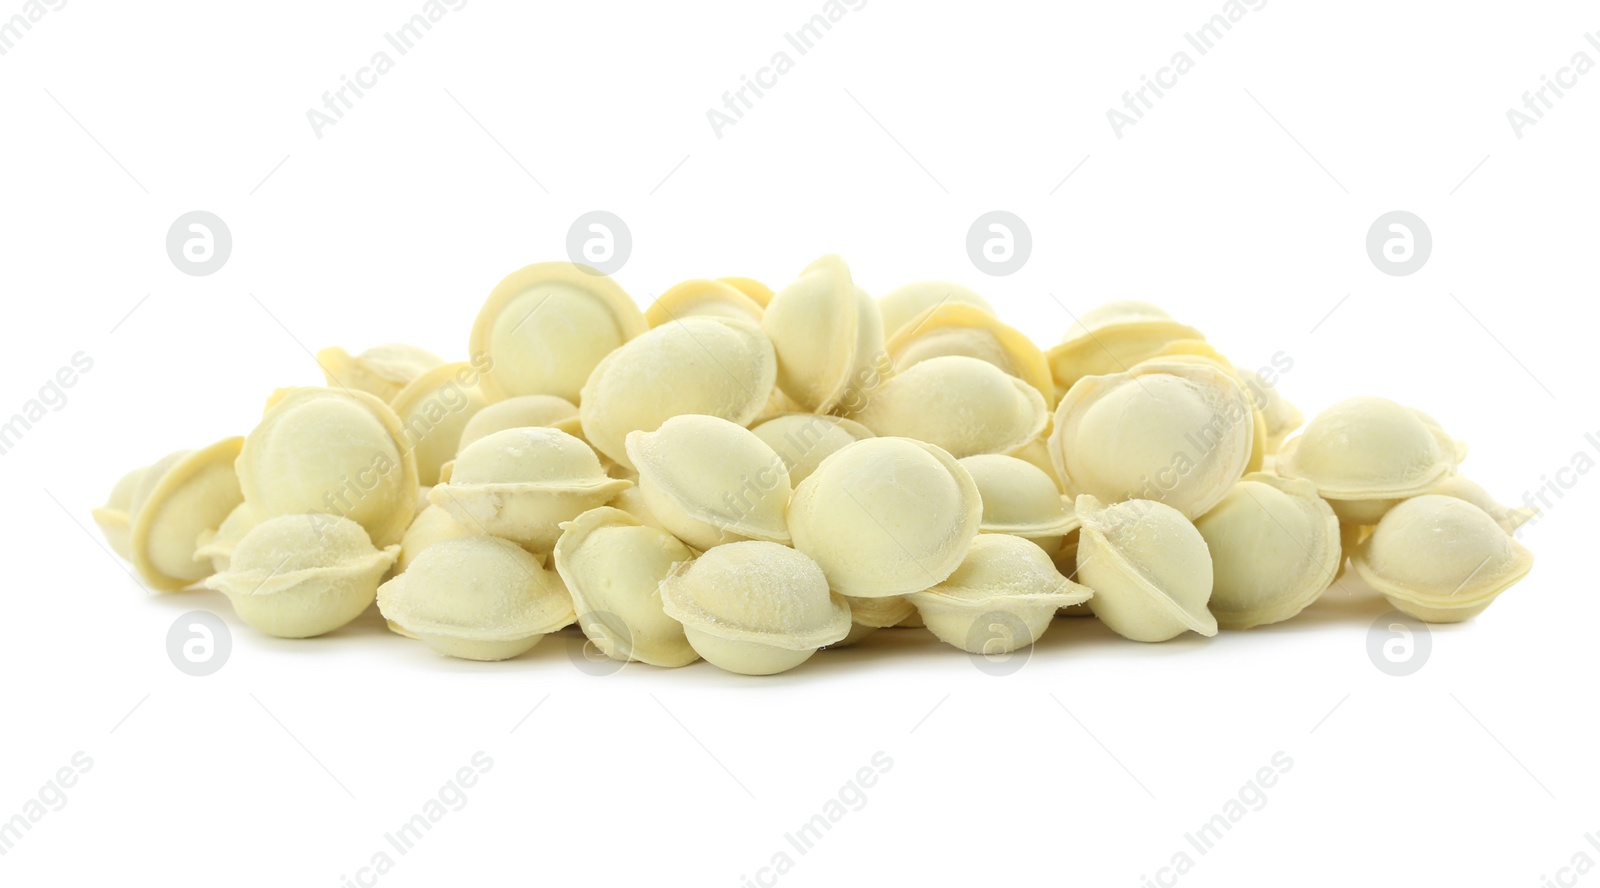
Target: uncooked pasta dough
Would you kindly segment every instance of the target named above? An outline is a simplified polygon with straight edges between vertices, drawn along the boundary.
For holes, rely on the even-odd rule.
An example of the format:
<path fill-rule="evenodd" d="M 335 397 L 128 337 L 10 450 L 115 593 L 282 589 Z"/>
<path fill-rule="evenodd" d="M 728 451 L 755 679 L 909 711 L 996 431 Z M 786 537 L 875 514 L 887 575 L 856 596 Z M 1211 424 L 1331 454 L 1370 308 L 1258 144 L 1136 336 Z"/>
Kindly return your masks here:
<path fill-rule="evenodd" d="M 381 585 L 376 596 L 382 615 L 441 654 L 467 659 L 492 661 L 510 658 L 530 650 L 546 635 L 572 623 L 576 618 L 572 601 L 555 572 L 547 570 L 538 559 L 510 541 L 489 536 L 473 535 L 444 540 L 424 550 L 405 572 Z"/>
<path fill-rule="evenodd" d="M 636 469 L 627 452 L 626 439 L 631 431 L 653 431 L 673 416 L 699 414 L 717 416 L 742 426 L 754 421 L 771 399 L 778 368 L 772 345 L 759 327 L 749 321 L 711 317 L 691 317 L 652 330 L 606 357 L 585 384 L 579 412 L 584 436 L 595 449 L 624 467 Z"/>
<path fill-rule="evenodd" d="M 958 567 L 979 530 L 982 510 L 979 492 L 969 473 L 948 453 L 933 445 L 905 438 L 884 437 L 854 442 L 828 457 L 794 493 L 789 505 L 788 522 L 794 546 L 819 563 L 833 589 L 841 594 L 865 598 L 904 595 L 938 585 Z"/>
<path fill-rule="evenodd" d="M 796 550 L 770 542 L 745 541 L 720 546 L 704 554 L 661 583 L 661 597 L 666 613 L 683 624 L 689 644 L 708 661 L 726 670 L 751 675 L 767 675 L 792 669 L 811 657 L 818 648 L 844 639 L 851 626 L 850 608 L 840 596 L 831 592 L 826 578 L 816 563 Z"/>
<path fill-rule="evenodd" d="M 1531 571 L 1533 555 L 1515 537 L 1534 510 L 1504 503 L 1458 471 L 1467 450 L 1426 413 L 1376 396 L 1349 398 L 1305 421 L 1277 386 L 1291 363 L 1282 352 L 1258 372 L 1239 368 L 1193 328 L 1147 302 L 1117 301 L 1076 313 L 1065 337 L 1046 352 L 977 293 L 957 283 L 924 280 L 872 299 L 840 256 L 823 255 L 776 293 L 753 277 L 695 277 L 666 288 L 643 311 L 623 287 L 595 268 L 562 261 L 525 266 L 496 284 L 472 325 L 464 360 L 393 342 L 358 353 L 327 347 L 304 369 L 327 386 L 288 385 L 242 396 L 246 413 L 266 402 L 254 429 L 99 480 L 112 491 L 91 514 L 110 548 L 156 591 L 204 586 L 226 595 L 241 622 L 268 635 L 303 638 L 337 631 L 375 603 L 392 632 L 447 656 L 488 661 L 516 658 L 556 631 L 636 670 L 685 667 L 700 659 L 735 674 L 766 675 L 797 668 L 825 648 L 907 649 L 919 630 L 982 661 L 1033 645 L 1059 616 L 1096 617 L 1116 634 L 1145 643 L 1293 620 L 1329 588 L 1365 582 L 1398 609 L 1428 623 L 1469 620 Z M 837 665 L 873 659 L 844 653 L 824 657 Z"/>
<path fill-rule="evenodd" d="M 1206 362 L 1171 359 L 1145 361 L 1122 373 L 1082 378 L 1065 394 L 1056 411 L 1049 447 L 1059 477 L 1069 496 L 1088 494 L 1108 504 L 1134 498 L 1160 501 L 1195 519 L 1215 505 L 1248 468 L 1256 429 L 1249 397 L 1230 370 Z"/>
<path fill-rule="evenodd" d="M 1353 556 L 1352 562 L 1362 578 L 1400 610 L 1426 622 L 1458 622 L 1479 614 L 1504 591 L 1532 570 L 1533 555 L 1500 527 L 1490 515 L 1466 500 L 1440 495 L 1422 495 L 1402 502 L 1387 512 Z"/>
<path fill-rule="evenodd" d="M 379 581 L 398 555 L 398 546 L 376 549 L 360 524 L 338 516 L 312 514 L 278 516 L 262 522 L 246 533 L 233 552 L 229 569 L 207 578 L 206 585 L 227 595 L 240 619 L 266 634 L 289 638 L 301 638 L 325 634 L 357 618 L 374 600 Z"/>

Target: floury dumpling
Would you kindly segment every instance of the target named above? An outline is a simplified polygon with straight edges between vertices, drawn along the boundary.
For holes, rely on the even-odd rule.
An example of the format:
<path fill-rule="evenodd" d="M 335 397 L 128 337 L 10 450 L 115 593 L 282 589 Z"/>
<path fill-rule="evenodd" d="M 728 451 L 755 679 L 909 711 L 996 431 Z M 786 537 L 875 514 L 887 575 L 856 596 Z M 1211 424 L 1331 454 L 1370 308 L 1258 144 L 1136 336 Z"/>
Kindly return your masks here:
<path fill-rule="evenodd" d="M 318 513 L 336 515 L 357 521 L 380 549 L 398 542 L 416 512 L 420 487 L 415 458 L 398 415 L 385 403 L 361 391 L 310 387 L 284 390 L 244 442 L 236 463 L 242 495 L 259 521 L 279 516 Z"/>
<path fill-rule="evenodd" d="M 1191 519 L 1206 513 L 1243 476 L 1249 464 L 1255 440 L 1255 417 L 1249 397 L 1231 370 L 1207 362 L 1171 359 L 1146 361 L 1121 374 L 1081 378 L 1058 404 L 1048 448 L 1067 496 L 1091 495 L 1105 504 L 1140 498 L 1162 502 Z"/>
<path fill-rule="evenodd" d="M 533 648 L 546 635 L 571 624 L 576 618 L 572 602 L 559 577 L 514 543 L 493 537 L 474 535 L 443 540 L 423 551 L 405 572 L 383 584 L 376 592 L 382 616 L 441 654 L 472 660 L 493 661 L 513 658 Z"/>
<path fill-rule="evenodd" d="M 1208 606 L 1222 629 L 1245 629 L 1290 619 L 1314 601 L 1336 578 L 1342 558 L 1340 527 L 1337 517 L 1310 482 L 1252 473 L 1236 484 L 1220 503 L 1195 522 L 1210 551 L 1214 568 L 1214 588 Z"/>
<path fill-rule="evenodd" d="M 677 537 L 701 550 L 750 538 L 788 544 L 791 535 L 784 517 L 792 492 L 787 469 L 779 455 L 756 434 L 736 424 L 714 416 L 684 415 L 670 418 L 653 432 L 632 432 L 626 443 L 630 458 L 639 471 L 639 490 L 652 516 Z"/>
<path fill-rule="evenodd" d="M 809 659 L 819 648 L 843 640 L 851 629 L 851 610 L 840 596 L 832 592 L 819 566 L 797 550 L 770 542 L 746 541 L 715 547 L 662 582 L 660 592 L 666 614 L 683 624 L 689 644 L 707 661 L 723 669 L 749 675 L 768 675 L 792 669 Z"/>
<path fill-rule="evenodd" d="M 580 417 L 584 437 L 601 453 L 627 469 L 636 470 L 626 447 L 632 432 L 653 432 L 672 417 L 700 414 L 714 416 L 744 427 L 755 420 L 771 400 L 778 370 L 773 345 L 755 324 L 744 320 L 694 316 L 653 329 L 603 359 L 583 387 Z"/>
<path fill-rule="evenodd" d="M 1485 511 L 1464 500 L 1440 495 L 1424 495 L 1403 501 L 1388 511 L 1358 548 L 1351 561 L 1362 578 L 1398 609 L 1424 622 L 1445 623 L 1464 621 L 1482 612 L 1504 591 L 1522 579 L 1533 567 L 1533 554 L 1508 534 Z"/>
<path fill-rule="evenodd" d="M 1205 636 L 1215 636 L 1219 624 L 1206 607 L 1213 590 L 1213 563 L 1204 537 L 1180 512 L 1165 504 L 1148 500 L 1131 500 L 1107 506 L 1087 494 L 1076 501 L 1076 511 L 1083 523 L 1077 555 L 1077 579 L 1095 592 L 1089 603 L 1095 615 L 1115 632 L 1136 641 L 1161 643 L 1191 630 Z"/>
<path fill-rule="evenodd" d="M 1345 524 L 1374 525 L 1399 501 L 1424 493 L 1454 471 L 1466 454 L 1466 445 L 1452 439 L 1429 415 L 1380 397 L 1357 397 L 1335 404 L 1317 415 L 1298 435 L 1288 440 L 1278 458 L 1276 471 L 1283 476 L 1310 480 Z"/>
<path fill-rule="evenodd" d="M 398 555 L 398 545 L 376 548 L 361 525 L 339 516 L 311 514 L 276 516 L 252 528 L 237 545 L 228 570 L 207 578 L 206 585 L 227 595 L 240 619 L 262 632 L 283 638 L 302 638 L 326 634 L 352 621 L 373 603 L 380 580 Z"/>
<path fill-rule="evenodd" d="M 936 446 L 904 438 L 878 437 L 852 443 L 830 456 L 796 489 L 789 503 L 788 522 L 794 547 L 819 563 L 833 589 L 841 594 L 861 598 L 890 597 L 919 591 L 940 583 L 958 568 L 979 531 L 982 509 L 979 492 L 969 472 L 949 454 Z"/>
<path fill-rule="evenodd" d="M 566 261 L 530 264 L 498 282 L 480 311 L 469 339 L 469 354 L 486 358 L 490 368 L 482 375 L 481 386 L 490 402 L 523 395 L 552 395 L 577 404 L 586 380 L 604 357 L 647 330 L 645 317 L 631 297 L 610 278 L 591 268 Z"/>
<path fill-rule="evenodd" d="M 610 500 L 632 483 L 607 477 L 594 451 L 582 441 L 555 428 L 531 427 L 503 430 L 476 441 L 456 458 L 449 482 L 434 486 L 429 495 L 431 502 L 446 509 L 460 525 L 472 531 L 508 539 L 542 555 L 548 555 L 560 534 L 560 524 Z"/>

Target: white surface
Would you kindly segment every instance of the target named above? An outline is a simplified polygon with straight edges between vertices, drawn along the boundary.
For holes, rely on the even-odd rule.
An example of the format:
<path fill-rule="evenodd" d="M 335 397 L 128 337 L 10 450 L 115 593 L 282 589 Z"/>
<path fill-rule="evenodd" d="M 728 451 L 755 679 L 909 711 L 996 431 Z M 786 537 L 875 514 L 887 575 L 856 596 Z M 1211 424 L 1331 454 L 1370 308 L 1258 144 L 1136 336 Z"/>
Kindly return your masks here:
<path fill-rule="evenodd" d="M 922 633 L 879 638 L 771 679 L 633 666 L 601 679 L 573 667 L 562 639 L 508 664 L 453 663 L 383 630 L 375 615 L 333 637 L 297 643 L 264 638 L 236 622 L 220 594 L 146 596 L 80 527 L 120 473 L 169 451 L 248 430 L 272 387 L 320 381 L 305 348 L 407 340 L 460 359 L 477 306 L 500 276 L 530 261 L 564 258 L 566 229 L 579 212 L 606 208 L 628 221 L 636 246 L 617 279 L 642 302 L 684 277 L 747 274 L 779 286 L 821 252 L 840 251 L 871 293 L 924 277 L 970 284 L 1043 345 L 1057 340 L 1073 313 L 1115 296 L 1157 300 L 1246 366 L 1292 355 L 1283 390 L 1308 413 L 1351 394 L 1378 393 L 1424 408 L 1473 448 L 1465 470 L 1506 500 L 1519 500 L 1600 440 L 1593 367 L 1597 72 L 1586 75 L 1518 140 L 1505 112 L 1582 49 L 1600 23 L 1583 3 L 1495 11 L 1362 2 L 1332 8 L 1275 2 L 1251 12 L 1119 141 L 1105 115 L 1222 3 L 917 5 L 876 0 L 848 15 L 719 140 L 705 116 L 822 4 L 471 4 L 450 13 L 320 140 L 304 115 L 423 4 L 70 4 L 48 13 L 0 59 L 5 415 L 82 350 L 94 366 L 0 463 L 9 499 L 0 818 L 9 818 L 81 749 L 94 766 L 0 861 L 4 884 L 89 883 L 145 872 L 165 884 L 344 884 L 381 849 L 396 858 L 383 886 L 531 881 L 742 886 L 782 851 L 794 859 L 779 885 L 1070 881 L 1141 886 L 1182 850 L 1195 860 L 1177 884 L 1542 884 L 1581 852 L 1600 860 L 1593 747 L 1594 505 L 1600 481 L 1583 476 L 1524 538 L 1539 558 L 1532 576 L 1474 622 L 1433 631 L 1433 656 L 1416 676 L 1392 679 L 1368 662 L 1365 638 L 1382 602 L 1333 593 L 1295 621 L 1265 630 L 1149 646 L 1120 641 L 1092 622 L 1057 622 L 1020 673 L 994 678 Z M 208 679 L 180 675 L 164 654 L 168 626 L 191 609 L 217 610 L 234 628 L 232 660 Z M 1378 274 L 1363 252 L 1367 226 L 1394 208 L 1425 218 L 1436 242 L 1428 266 L 1408 278 Z M 193 208 L 214 211 L 232 227 L 233 257 L 209 278 L 180 275 L 162 249 L 172 219 Z M 1036 248 L 1016 275 L 987 278 L 965 256 L 967 226 L 996 207 L 1026 219 Z M 408 855 L 384 842 L 481 749 L 494 765 Z M 1281 750 L 1293 766 L 1208 855 L 1185 841 Z M 785 841 L 882 750 L 893 764 L 808 854 Z"/>

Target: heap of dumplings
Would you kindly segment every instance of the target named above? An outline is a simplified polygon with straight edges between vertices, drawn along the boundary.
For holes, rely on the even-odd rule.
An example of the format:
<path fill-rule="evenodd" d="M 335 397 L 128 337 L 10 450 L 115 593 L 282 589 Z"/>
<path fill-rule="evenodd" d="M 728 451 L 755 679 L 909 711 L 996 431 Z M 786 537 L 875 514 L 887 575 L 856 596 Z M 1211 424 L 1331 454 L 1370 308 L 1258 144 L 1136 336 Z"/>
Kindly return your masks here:
<path fill-rule="evenodd" d="M 702 659 L 739 674 L 773 674 L 892 626 L 921 626 L 957 649 L 995 656 L 1035 643 L 1057 615 L 1092 615 L 1123 637 L 1146 643 L 1278 623 L 1299 614 L 1350 568 L 1402 612 L 1428 622 L 1470 619 L 1531 569 L 1531 555 L 1511 534 L 1530 512 L 1504 506 L 1457 471 L 1467 450 L 1426 413 L 1378 397 L 1351 398 L 1305 422 L 1266 376 L 1235 367 L 1193 329 L 1148 303 L 1115 302 L 1084 313 L 1048 352 L 999 319 L 981 296 L 955 284 L 920 282 L 871 299 L 839 257 L 825 255 L 776 293 L 752 279 L 688 280 L 669 289 L 645 311 L 609 277 L 570 262 L 528 265 L 496 285 L 470 331 L 467 361 L 451 363 L 405 344 L 318 354 L 327 385 L 275 391 L 251 433 L 166 457 L 123 477 L 94 517 L 111 545 L 158 591 L 201 585 L 225 593 L 243 622 L 277 637 L 312 637 L 338 629 L 376 603 L 391 630 L 445 655 L 478 660 L 511 659 L 574 622 L 604 657 L 674 668 Z"/>

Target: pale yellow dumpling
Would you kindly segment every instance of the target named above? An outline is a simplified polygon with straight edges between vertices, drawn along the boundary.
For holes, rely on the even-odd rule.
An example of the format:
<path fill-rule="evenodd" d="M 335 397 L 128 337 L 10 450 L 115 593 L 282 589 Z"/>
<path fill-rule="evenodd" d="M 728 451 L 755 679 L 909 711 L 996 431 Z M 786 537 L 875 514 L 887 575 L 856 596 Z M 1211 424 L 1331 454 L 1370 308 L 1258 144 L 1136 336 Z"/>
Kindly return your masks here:
<path fill-rule="evenodd" d="M 403 388 L 425 372 L 444 363 L 441 358 L 419 347 L 397 343 L 390 343 L 376 346 L 353 356 L 340 347 L 329 347 L 317 352 L 316 359 L 323 371 L 328 386 L 364 392 L 387 402 L 391 401 Z"/>
<path fill-rule="evenodd" d="M 812 473 L 823 459 L 849 444 L 875 436 L 871 430 L 853 420 L 822 414 L 800 413 L 787 413 L 767 420 L 752 428 L 752 432 L 770 446 L 783 460 L 789 474 L 791 485 L 797 485 Z"/>
<path fill-rule="evenodd" d="M 882 319 L 869 295 L 855 286 L 846 263 L 836 255 L 826 255 L 805 268 L 796 280 L 778 292 L 764 311 L 761 327 L 771 339 L 777 357 L 777 385 L 804 410 L 821 413 L 841 407 L 848 410 L 860 402 L 862 390 L 870 389 L 889 369 L 884 349 Z"/>
<path fill-rule="evenodd" d="M 688 642 L 682 625 L 665 613 L 659 587 L 676 566 L 692 561 L 696 555 L 679 540 L 662 530 L 642 524 L 632 516 L 615 508 L 603 507 L 589 511 L 565 525 L 554 551 L 553 562 L 574 601 L 579 627 L 604 655 L 617 661 L 637 661 L 664 667 L 680 667 L 700 658 Z"/>
<path fill-rule="evenodd" d="M 1178 510 L 1157 501 L 1135 499 L 1107 506 L 1087 494 L 1076 499 L 1076 511 L 1082 521 L 1077 556 L 1077 580 L 1095 591 L 1089 604 L 1096 617 L 1120 635 L 1140 642 L 1162 642 L 1191 630 L 1207 637 L 1217 634 L 1217 622 L 1206 607 L 1213 588 L 1213 564 L 1204 538 L 1189 520 Z"/>
<path fill-rule="evenodd" d="M 477 374 L 471 364 L 462 362 L 440 365 L 421 374 L 397 394 L 390 402 L 404 429 L 405 442 L 414 453 L 420 485 L 431 486 L 440 482 L 440 467 L 455 456 L 463 430 L 468 422 L 487 402 L 475 384 Z"/>
<path fill-rule="evenodd" d="M 429 547 L 443 540 L 482 533 L 462 524 L 444 507 L 430 503 L 420 511 L 402 538 L 396 565 L 396 573 L 405 571 L 416 558 Z"/>
<path fill-rule="evenodd" d="M 130 519 L 127 554 L 143 581 L 157 591 L 177 591 L 213 573 L 211 561 L 196 558 L 196 548 L 202 535 L 215 531 L 243 500 L 234 466 L 244 440 L 234 436 L 197 451 L 181 451 L 155 463 L 140 475 L 128 502 Z"/>
<path fill-rule="evenodd" d="M 362 613 L 374 600 L 379 581 L 395 560 L 399 547 L 374 548 L 366 531 L 357 523 L 336 515 L 281 515 L 261 522 L 249 531 L 235 548 L 229 569 L 206 579 L 205 585 L 227 595 L 240 619 L 258 630 L 277 637 L 302 638 L 324 634 L 345 625 Z"/>
<path fill-rule="evenodd" d="M 490 400 L 501 400 L 519 395 L 549 394 L 578 404 L 585 381 L 604 357 L 648 328 L 644 317 L 632 298 L 609 277 L 588 267 L 564 261 L 533 264 L 509 275 L 494 288 L 475 321 L 468 349 L 475 360 L 486 357 L 491 364 L 479 383 Z"/>
<path fill-rule="evenodd" d="M 1239 373 L 1236 367 L 1208 343 L 1202 340 L 1185 339 L 1167 343 L 1145 362 L 1176 361 L 1197 361 L 1210 364 L 1223 370 L 1236 381 L 1245 392 L 1251 409 L 1253 428 L 1250 454 L 1245 472 L 1257 472 L 1262 470 L 1269 452 L 1268 423 L 1254 392 Z"/>
<path fill-rule="evenodd" d="M 960 355 L 979 359 L 992 364 L 1007 374 L 1021 379 L 1038 390 L 1048 406 L 1056 402 L 1055 388 L 1047 361 L 1038 346 L 1024 334 L 1002 322 L 986 309 L 970 304 L 951 302 L 930 308 L 902 326 L 888 338 L 885 347 L 897 373 L 901 373 L 925 360 L 948 355 Z"/>
<path fill-rule="evenodd" d="M 732 286 L 763 309 L 769 304 L 774 295 L 772 289 L 762 282 L 748 277 L 736 276 L 727 276 L 716 279 L 720 282 Z"/>
<path fill-rule="evenodd" d="M 637 482 L 615 496 L 607 505 L 625 512 L 644 525 L 667 531 L 665 523 L 660 520 L 646 502 Z"/>
<path fill-rule="evenodd" d="M 441 654 L 467 659 L 489 661 L 509 659 L 530 650 L 546 635 L 574 622 L 576 617 L 572 601 L 556 573 L 545 568 L 533 555 L 505 539 L 475 535 L 443 540 L 424 550 L 405 572 L 382 584 L 376 596 L 382 615 Z"/>
<path fill-rule="evenodd" d="M 943 641 L 972 654 L 999 655 L 1029 646 L 1039 639 L 1059 608 L 1090 601 L 1094 591 L 1062 576 L 1044 551 L 1028 540 L 1005 534 L 984 534 L 975 539 L 960 567 L 937 586 L 906 596 L 916 607 L 927 628 Z"/>
<path fill-rule="evenodd" d="M 258 522 L 248 503 L 240 502 L 223 520 L 216 529 L 202 531 L 197 535 L 194 556 L 197 560 L 208 560 L 214 572 L 222 572 L 230 567 L 232 555 L 238 543 Z"/>
<path fill-rule="evenodd" d="M 852 624 L 849 632 L 843 640 L 828 645 L 831 650 L 854 645 L 881 629 L 899 625 L 916 613 L 915 607 L 903 595 L 884 598 L 856 598 L 841 595 L 850 610 Z"/>
<path fill-rule="evenodd" d="M 1380 397 L 1358 397 L 1337 403 L 1315 416 L 1300 434 L 1286 441 L 1276 463 L 1277 472 L 1283 476 L 1309 479 L 1345 523 L 1373 526 L 1398 501 L 1423 493 L 1454 471 L 1465 454 L 1465 446 L 1451 439 L 1433 419 L 1422 412 Z"/>
<path fill-rule="evenodd" d="M 1425 493 L 1452 497 L 1470 502 L 1490 515 L 1507 533 L 1511 533 L 1538 514 L 1536 509 L 1527 506 L 1513 507 L 1502 504 L 1482 486 L 1460 474 L 1446 475 Z"/>
<path fill-rule="evenodd" d="M 777 453 L 750 430 L 715 416 L 692 414 L 669 418 L 654 432 L 632 432 L 626 442 L 631 462 L 639 468 L 639 490 L 652 516 L 683 541 L 701 550 L 726 543 L 754 539 L 785 543 L 791 539 L 784 515 L 792 493 L 787 469 Z"/>
<path fill-rule="evenodd" d="M 1280 388 L 1261 371 L 1236 366 L 1236 370 L 1251 397 L 1253 403 L 1264 419 L 1267 439 L 1266 446 L 1267 455 L 1276 454 L 1288 436 L 1304 425 L 1304 417 L 1300 410 L 1285 398 Z"/>
<path fill-rule="evenodd" d="M 646 322 L 653 328 L 691 316 L 708 316 L 744 320 L 759 324 L 763 313 L 763 304 L 758 303 L 733 284 L 721 280 L 693 279 L 675 285 L 662 293 L 645 311 Z"/>
<path fill-rule="evenodd" d="M 114 553 L 125 559 L 130 559 L 129 546 L 131 535 L 131 512 L 134 493 L 139 487 L 149 467 L 142 466 L 128 472 L 118 480 L 104 505 L 91 509 L 91 516 L 104 535 L 108 545 Z"/>
<path fill-rule="evenodd" d="M 830 456 L 795 490 L 787 513 L 794 546 L 814 559 L 822 568 L 832 588 L 841 594 L 865 598 L 903 595 L 931 587 L 947 578 L 960 564 L 979 529 L 983 505 L 971 475 L 949 454 L 936 446 L 906 438 L 869 438 L 849 445 Z"/>
<path fill-rule="evenodd" d="M 1435 623 L 1460 622 L 1481 613 L 1505 590 L 1523 578 L 1532 569 L 1533 554 L 1502 529 L 1490 515 L 1468 501 L 1447 496 L 1423 495 L 1401 502 L 1386 513 L 1352 557 L 1353 566 L 1364 581 L 1387 598 L 1394 607 L 1418 619 Z"/>
<path fill-rule="evenodd" d="M 653 431 L 669 418 L 687 414 L 713 415 L 745 427 L 761 413 L 772 395 L 777 369 L 773 346 L 761 329 L 750 322 L 709 317 L 690 317 L 653 329 L 605 358 L 585 385 L 579 412 L 585 439 L 597 450 L 627 469 L 636 469 L 626 451 L 626 438 L 631 431 Z"/>
<path fill-rule="evenodd" d="M 1187 339 L 1203 340 L 1205 336 L 1192 327 L 1176 322 L 1163 310 L 1149 303 L 1127 300 L 1106 303 L 1083 313 L 1077 317 L 1060 344 L 1049 350 L 1047 357 L 1058 392 L 1067 392 L 1080 378 L 1125 372 L 1136 364 L 1151 357 L 1169 342 Z"/>
<path fill-rule="evenodd" d="M 982 533 L 1010 534 L 1032 541 L 1047 553 L 1053 554 L 1061 548 L 1065 535 L 1080 526 L 1070 501 L 1061 495 L 1054 482 L 1043 470 L 1019 458 L 996 454 L 966 457 L 959 462 L 971 475 L 979 490 L 983 506 L 983 515 L 980 527 Z"/>
<path fill-rule="evenodd" d="M 481 408 L 468 419 L 461 432 L 457 445 L 457 452 L 492 433 L 512 428 L 533 427 L 546 427 L 555 428 L 572 435 L 582 437 L 578 408 L 567 400 L 551 395 L 525 395 L 491 403 Z"/>
<path fill-rule="evenodd" d="M 1165 502 L 1192 519 L 1211 509 L 1246 471 L 1253 447 L 1256 421 L 1247 395 L 1230 371 L 1203 361 L 1171 360 L 1142 362 L 1127 373 L 1081 378 L 1059 403 L 1048 447 L 1067 496 L 1089 494 L 1107 503 L 1136 498 Z"/>
<path fill-rule="evenodd" d="M 1020 459 L 1038 468 L 1046 474 L 1059 491 L 1062 486 L 1052 459 L 1049 444 L 1048 426 L 1046 431 L 1035 437 L 1021 447 L 1011 451 L 1007 455 Z"/>
<path fill-rule="evenodd" d="M 931 310 L 944 305 L 967 305 L 993 315 L 994 311 L 989 302 L 976 292 L 962 285 L 943 281 L 921 281 L 902 286 L 884 294 L 877 299 L 885 335 L 894 336 Z"/>
<path fill-rule="evenodd" d="M 1264 474 L 1248 474 L 1212 509 L 1194 523 L 1205 540 L 1213 562 L 1213 590 L 1208 606 L 1222 629 L 1246 629 L 1290 619 L 1310 604 L 1336 579 L 1342 557 L 1340 526 L 1336 516 L 1311 483 Z"/>
<path fill-rule="evenodd" d="M 608 501 L 632 483 L 607 477 L 594 451 L 581 440 L 553 428 L 533 427 L 501 430 L 473 443 L 456 458 L 449 482 L 435 486 L 429 500 L 449 511 L 456 521 L 471 530 L 511 540 L 539 554 L 548 554 L 560 535 L 560 524 Z"/>
<path fill-rule="evenodd" d="M 987 362 L 966 356 L 946 356 L 927 359 L 903 370 L 866 395 L 863 405 L 849 415 L 879 435 L 914 438 L 940 447 L 958 458 L 985 453 L 1006 453 L 1022 447 L 1044 430 L 1049 420 L 1048 407 L 1039 391 Z"/>
<path fill-rule="evenodd" d="M 817 649 L 845 638 L 851 626 L 850 609 L 839 595 L 832 593 L 819 565 L 796 550 L 770 542 L 746 541 L 720 546 L 707 552 L 661 583 L 660 591 L 666 614 L 683 624 L 689 644 L 710 663 L 728 671 L 752 675 L 772 674 L 794 668 L 810 658 Z"/>
<path fill-rule="evenodd" d="M 379 548 L 397 543 L 416 512 L 419 485 L 414 455 L 405 444 L 400 420 L 389 406 L 368 394 L 328 388 L 295 388 L 287 391 L 246 438 L 236 464 L 242 494 L 259 521 L 282 515 L 317 513 L 340 515 L 361 524 Z"/>

